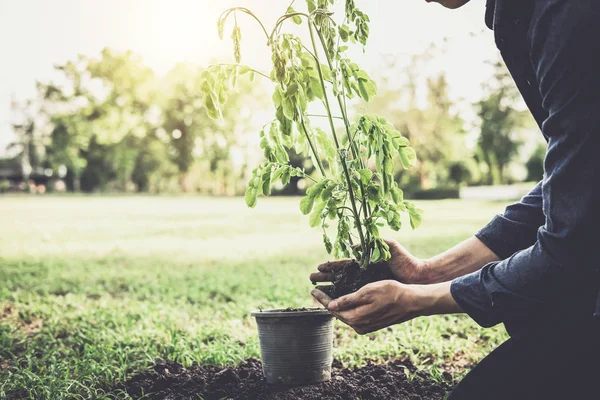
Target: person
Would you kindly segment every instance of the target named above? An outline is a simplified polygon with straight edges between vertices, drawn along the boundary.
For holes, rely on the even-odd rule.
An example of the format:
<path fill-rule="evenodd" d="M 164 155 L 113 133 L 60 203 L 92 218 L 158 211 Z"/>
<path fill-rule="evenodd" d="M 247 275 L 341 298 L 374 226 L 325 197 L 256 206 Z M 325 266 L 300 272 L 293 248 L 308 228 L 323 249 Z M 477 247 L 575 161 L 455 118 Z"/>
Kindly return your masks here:
<path fill-rule="evenodd" d="M 493 30 L 496 44 L 524 99 L 547 141 L 543 180 L 518 202 L 508 207 L 472 237 L 436 257 L 425 260 L 416 258 L 397 242 L 388 240 L 392 257 L 387 263 L 397 280 L 372 283 L 349 295 L 333 300 L 316 288 L 312 295 L 335 316 L 362 335 L 421 316 L 464 312 L 484 328 L 503 323 L 511 337 L 476 365 L 456 386 L 449 396 L 449 400 L 538 399 L 600 399 L 600 315 L 598 241 L 600 222 L 600 28 L 600 0 L 487 0 L 485 22 Z M 310 280 L 323 282 L 332 280 L 332 272 L 345 264 L 333 261 L 320 265 Z M 449 8 L 458 8 L 470 0 L 426 0 L 438 2 Z"/>

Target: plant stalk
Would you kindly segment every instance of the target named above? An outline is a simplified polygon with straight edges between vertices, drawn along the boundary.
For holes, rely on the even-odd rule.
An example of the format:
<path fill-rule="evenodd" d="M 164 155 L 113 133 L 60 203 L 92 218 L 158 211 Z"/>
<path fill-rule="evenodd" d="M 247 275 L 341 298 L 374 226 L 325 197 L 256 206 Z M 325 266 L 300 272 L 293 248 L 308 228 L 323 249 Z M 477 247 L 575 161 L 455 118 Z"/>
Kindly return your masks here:
<path fill-rule="evenodd" d="M 361 168 L 365 168 L 365 167 L 358 148 L 350 132 L 350 125 L 348 120 L 346 107 L 341 95 L 337 94 L 336 96 L 345 126 L 346 134 L 348 138 L 353 157 L 359 161 Z M 362 210 L 364 215 L 365 221 L 369 218 L 371 211 L 366 198 L 366 191 L 362 182 L 359 182 L 363 207 Z M 318 36 L 322 46 L 325 50 L 325 55 L 330 69 L 334 71 L 333 63 L 326 49 L 326 44 L 323 36 L 319 29 L 315 27 Z M 370 260 L 369 248 L 364 248 L 363 256 L 367 261 Z M 367 243 L 370 242 L 370 235 L 367 231 Z"/>
<path fill-rule="evenodd" d="M 329 123 L 337 150 L 340 151 L 340 145 L 335 130 L 335 126 L 333 120 L 324 79 L 318 55 L 318 49 L 315 40 L 313 30 L 312 21 L 309 19 L 308 23 L 311 40 L 315 55 L 320 82 L 323 89 L 325 107 L 326 107 Z M 345 158 L 340 155 L 340 159 L 346 179 L 348 187 L 351 206 L 352 206 L 355 223 L 360 239 L 363 252 L 363 258 L 368 250 L 366 241 L 363 233 L 359 214 L 356 205 L 356 201 L 354 197 L 354 192 L 352 186 L 352 181 L 348 169 Z"/>

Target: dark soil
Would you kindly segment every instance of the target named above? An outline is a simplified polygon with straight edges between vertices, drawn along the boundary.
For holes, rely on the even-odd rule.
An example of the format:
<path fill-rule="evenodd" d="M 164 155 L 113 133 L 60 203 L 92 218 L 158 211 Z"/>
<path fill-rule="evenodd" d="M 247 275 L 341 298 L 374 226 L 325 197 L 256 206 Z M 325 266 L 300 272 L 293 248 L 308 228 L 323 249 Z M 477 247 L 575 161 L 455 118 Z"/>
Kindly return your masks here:
<path fill-rule="evenodd" d="M 355 292 L 367 284 L 383 280 L 395 279 L 388 267 L 382 263 L 372 264 L 366 270 L 361 270 L 359 264 L 353 260 L 348 260 L 347 265 L 341 268 L 335 275 L 332 285 L 320 286 L 316 287 L 330 296 L 332 298 L 338 298 L 351 293 Z"/>
<path fill-rule="evenodd" d="M 256 359 L 248 359 L 235 368 L 224 368 L 212 366 L 193 366 L 187 369 L 174 362 L 168 362 L 157 364 L 149 371 L 135 376 L 123 384 L 117 389 L 124 390 L 135 399 L 145 395 L 144 399 L 198 399 L 211 400 L 224 399 L 247 400 L 297 400 L 355 400 L 386 399 L 409 400 L 442 400 L 451 387 L 444 383 L 434 382 L 424 372 L 417 372 L 410 363 L 396 361 L 383 365 L 370 365 L 357 369 L 344 369 L 335 361 L 331 381 L 323 383 L 304 386 L 286 387 L 268 385 L 263 377 L 261 362 Z M 406 371 L 410 371 L 411 379 L 407 378 Z"/>

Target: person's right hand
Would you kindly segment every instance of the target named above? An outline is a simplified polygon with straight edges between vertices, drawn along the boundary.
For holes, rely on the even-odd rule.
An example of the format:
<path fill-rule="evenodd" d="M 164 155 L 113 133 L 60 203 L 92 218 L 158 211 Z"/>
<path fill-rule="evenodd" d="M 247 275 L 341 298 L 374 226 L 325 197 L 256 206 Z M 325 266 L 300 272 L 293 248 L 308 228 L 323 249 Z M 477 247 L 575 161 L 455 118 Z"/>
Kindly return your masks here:
<path fill-rule="evenodd" d="M 411 254 L 399 243 L 393 240 L 385 240 L 389 247 L 392 258 L 385 262 L 390 269 L 393 275 L 401 282 L 407 284 L 423 284 L 428 283 L 426 275 L 427 265 L 426 261 L 415 257 Z M 353 260 L 345 259 L 334 261 L 329 261 L 318 266 L 318 271 L 310 275 L 311 282 L 332 282 L 334 279 L 334 272 L 342 270 L 355 261 Z"/>

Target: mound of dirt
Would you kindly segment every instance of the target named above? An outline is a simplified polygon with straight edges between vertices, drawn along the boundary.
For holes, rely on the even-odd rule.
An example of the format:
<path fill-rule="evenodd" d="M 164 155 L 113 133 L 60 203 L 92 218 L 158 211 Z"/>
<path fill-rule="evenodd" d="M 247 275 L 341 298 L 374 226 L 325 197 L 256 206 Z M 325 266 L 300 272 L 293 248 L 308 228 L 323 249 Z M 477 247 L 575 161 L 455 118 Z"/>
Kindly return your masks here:
<path fill-rule="evenodd" d="M 381 365 L 370 364 L 362 368 L 350 369 L 342 368 L 335 362 L 331 381 L 323 383 L 304 386 L 286 387 L 268 385 L 263 377 L 261 362 L 256 359 L 247 359 L 235 368 L 225 368 L 195 365 L 189 368 L 183 368 L 180 364 L 173 362 L 159 363 L 150 370 L 137 375 L 117 388 L 125 391 L 134 398 L 175 400 L 176 399 L 199 399 L 209 400 L 224 399 L 247 400 L 297 400 L 353 400 L 357 399 L 442 400 L 451 387 L 444 383 L 434 382 L 424 372 L 417 372 L 411 363 L 396 361 Z"/>

